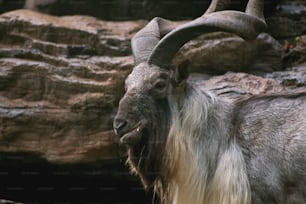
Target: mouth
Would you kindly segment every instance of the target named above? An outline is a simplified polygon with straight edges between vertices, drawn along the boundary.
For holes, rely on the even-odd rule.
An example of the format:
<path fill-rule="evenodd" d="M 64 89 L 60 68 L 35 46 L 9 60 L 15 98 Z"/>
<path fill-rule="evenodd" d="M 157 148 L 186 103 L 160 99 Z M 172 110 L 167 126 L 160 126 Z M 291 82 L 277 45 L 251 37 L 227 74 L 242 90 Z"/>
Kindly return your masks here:
<path fill-rule="evenodd" d="M 145 122 L 140 122 L 134 128 L 127 132 L 123 134 L 119 142 L 127 147 L 127 163 L 130 167 L 132 173 L 134 173 L 140 177 L 145 189 L 149 189 L 152 186 L 157 174 L 155 168 L 150 168 L 152 165 L 151 161 L 154 161 L 154 157 L 152 160 L 148 159 L 151 158 L 150 153 L 150 147 L 148 139 L 150 136 L 150 132 Z"/>
<path fill-rule="evenodd" d="M 123 144 L 130 146 L 134 146 L 140 143 L 140 142 L 142 138 L 142 133 L 144 128 L 144 124 L 143 126 L 141 123 L 137 125 L 132 129 L 124 134 L 123 135 L 120 140 L 120 143 Z"/>
<path fill-rule="evenodd" d="M 120 140 L 120 143 L 126 146 L 128 151 L 128 156 L 134 167 L 137 167 L 138 170 L 146 154 L 147 134 L 148 134 L 145 123 L 143 121 L 138 123 L 132 129 L 123 134 Z"/>

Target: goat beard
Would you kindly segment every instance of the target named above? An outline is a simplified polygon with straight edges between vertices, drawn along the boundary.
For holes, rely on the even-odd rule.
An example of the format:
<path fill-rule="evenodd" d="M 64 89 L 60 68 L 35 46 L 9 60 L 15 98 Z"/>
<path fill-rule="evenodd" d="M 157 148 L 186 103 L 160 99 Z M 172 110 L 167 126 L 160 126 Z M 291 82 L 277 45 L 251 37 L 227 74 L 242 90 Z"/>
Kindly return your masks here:
<path fill-rule="evenodd" d="M 156 180 L 160 173 L 160 167 L 162 155 L 162 147 L 158 146 L 162 143 L 156 138 L 156 134 L 150 134 L 150 131 L 148 129 L 144 128 L 141 141 L 135 146 L 128 146 L 128 159 L 127 161 L 130 167 L 132 172 L 139 176 L 141 180 L 145 190 L 147 191 L 154 185 L 154 181 Z"/>
<path fill-rule="evenodd" d="M 128 147 L 128 164 L 130 165 L 132 172 L 136 173 L 140 177 L 145 190 L 148 191 L 155 183 L 161 175 L 161 167 L 167 138 L 170 128 L 171 115 L 168 101 L 166 99 L 159 101 L 157 101 L 158 107 L 157 111 L 152 111 L 152 115 L 147 117 L 152 119 L 148 121 L 158 121 L 155 123 L 147 123 L 145 127 L 141 130 L 141 139 L 139 143 L 135 145 Z"/>

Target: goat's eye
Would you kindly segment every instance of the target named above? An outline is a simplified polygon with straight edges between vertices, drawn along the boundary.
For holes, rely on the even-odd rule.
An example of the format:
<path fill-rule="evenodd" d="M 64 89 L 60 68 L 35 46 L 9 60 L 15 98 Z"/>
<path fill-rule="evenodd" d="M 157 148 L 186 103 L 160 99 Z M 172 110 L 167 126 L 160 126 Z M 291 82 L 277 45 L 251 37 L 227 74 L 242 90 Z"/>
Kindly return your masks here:
<path fill-rule="evenodd" d="M 164 90 L 166 87 L 166 82 L 162 80 L 158 81 L 154 84 L 154 89 L 159 90 Z"/>

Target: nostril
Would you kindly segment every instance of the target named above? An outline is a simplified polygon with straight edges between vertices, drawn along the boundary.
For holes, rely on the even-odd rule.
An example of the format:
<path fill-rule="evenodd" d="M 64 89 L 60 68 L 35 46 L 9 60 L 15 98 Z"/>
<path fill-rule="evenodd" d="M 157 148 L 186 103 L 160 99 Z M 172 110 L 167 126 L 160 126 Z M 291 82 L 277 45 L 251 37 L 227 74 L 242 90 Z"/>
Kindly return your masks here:
<path fill-rule="evenodd" d="M 114 129 L 117 135 L 118 133 L 118 135 L 122 134 L 123 130 L 126 126 L 127 125 L 127 121 L 122 119 L 115 119 L 113 125 Z"/>

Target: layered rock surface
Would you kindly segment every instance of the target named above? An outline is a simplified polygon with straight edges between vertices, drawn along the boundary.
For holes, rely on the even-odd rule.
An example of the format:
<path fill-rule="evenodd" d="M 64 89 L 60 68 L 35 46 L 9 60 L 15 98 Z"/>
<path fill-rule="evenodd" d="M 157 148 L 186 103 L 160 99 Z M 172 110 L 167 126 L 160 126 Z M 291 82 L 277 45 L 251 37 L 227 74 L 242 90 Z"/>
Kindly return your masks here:
<path fill-rule="evenodd" d="M 125 201 L 123 194 L 128 191 L 131 197 L 142 196 L 134 190 L 125 189 L 125 187 L 138 186 L 137 182 L 132 181 L 127 169 L 124 168 L 124 153 L 120 154 L 118 140 L 112 130 L 112 120 L 119 99 L 123 92 L 122 87 L 124 79 L 132 67 L 132 58 L 130 54 L 130 36 L 144 24 L 140 22 L 129 22 L 115 23 L 99 21 L 94 18 L 82 16 L 58 17 L 50 16 L 24 10 L 4 14 L 0 16 L 0 138 L 0 145 L 1 181 L 0 190 L 2 198 L 15 201 L 42 202 L 51 201 L 64 202 L 60 196 L 61 191 L 67 197 L 89 201 L 92 195 L 105 196 L 98 201 L 106 201 L 106 197 Z M 89 197 L 83 199 L 85 192 Z M 37 196 L 30 196 L 37 191 Z"/>
<path fill-rule="evenodd" d="M 111 129 L 112 117 L 115 111 L 114 107 L 118 101 L 122 92 L 122 84 L 125 77 L 132 67 L 132 58 L 126 55 L 130 54 L 129 41 L 131 33 L 142 25 L 132 22 L 115 24 L 104 22 L 88 17 L 69 17 L 57 18 L 24 10 L 2 15 L 0 20 L 2 35 L 0 53 L 1 74 L 0 78 L 1 84 L 1 150 L 8 152 L 22 151 L 38 153 L 48 161 L 70 163 L 95 161 L 100 158 L 116 155 L 116 141 Z"/>

